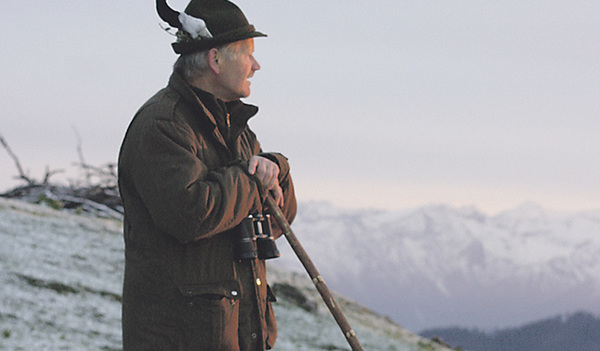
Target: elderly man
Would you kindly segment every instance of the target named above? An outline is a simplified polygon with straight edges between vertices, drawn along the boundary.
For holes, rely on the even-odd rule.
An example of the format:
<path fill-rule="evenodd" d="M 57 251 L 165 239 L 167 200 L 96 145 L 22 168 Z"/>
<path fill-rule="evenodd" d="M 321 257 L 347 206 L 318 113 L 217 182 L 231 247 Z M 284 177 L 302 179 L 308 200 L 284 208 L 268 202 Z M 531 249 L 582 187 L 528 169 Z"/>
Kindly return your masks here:
<path fill-rule="evenodd" d="M 161 90 L 141 107 L 128 128 L 119 155 L 119 185 L 124 205 L 125 272 L 123 294 L 123 347 L 125 351 L 138 350 L 263 350 L 272 348 L 276 337 L 276 326 L 270 302 L 275 299 L 266 282 L 265 259 L 279 255 L 273 247 L 265 255 L 257 245 L 254 231 L 268 232 L 267 209 L 264 205 L 267 196 L 272 195 L 290 222 L 296 214 L 296 202 L 287 160 L 281 153 L 263 153 L 256 137 L 246 123 L 259 109 L 239 101 L 250 94 L 250 79 L 260 66 L 253 55 L 254 39 L 265 35 L 255 30 L 237 6 L 226 0 L 192 0 L 182 14 L 172 9 L 163 0 L 157 2 L 158 15 L 178 30 L 174 51 L 179 55 L 167 87 Z M 276 237 L 282 233 L 274 224 L 272 234 Z"/>

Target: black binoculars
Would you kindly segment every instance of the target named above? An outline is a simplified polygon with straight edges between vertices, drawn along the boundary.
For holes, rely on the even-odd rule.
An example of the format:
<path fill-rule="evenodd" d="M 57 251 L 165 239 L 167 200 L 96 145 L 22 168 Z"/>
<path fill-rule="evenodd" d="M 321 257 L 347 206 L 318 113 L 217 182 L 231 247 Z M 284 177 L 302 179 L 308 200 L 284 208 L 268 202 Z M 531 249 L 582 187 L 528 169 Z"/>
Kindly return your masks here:
<path fill-rule="evenodd" d="M 238 227 L 238 237 L 236 243 L 236 259 L 241 260 L 251 260 L 257 258 L 263 260 L 275 258 L 281 256 L 276 245 L 275 240 L 271 233 L 270 217 L 268 214 L 264 215 L 258 214 L 256 215 L 251 215 L 245 218 Z"/>

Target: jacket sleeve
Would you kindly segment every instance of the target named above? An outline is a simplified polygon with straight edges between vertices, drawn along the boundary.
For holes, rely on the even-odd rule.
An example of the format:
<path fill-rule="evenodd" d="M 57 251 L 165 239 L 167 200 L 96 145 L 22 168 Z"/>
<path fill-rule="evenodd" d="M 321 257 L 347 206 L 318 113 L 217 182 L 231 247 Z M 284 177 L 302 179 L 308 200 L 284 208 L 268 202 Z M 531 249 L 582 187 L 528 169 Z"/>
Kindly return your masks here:
<path fill-rule="evenodd" d="M 143 119 L 133 130 L 122 154 L 126 159 L 123 163 L 127 165 L 126 173 L 156 226 L 183 243 L 205 238 L 232 228 L 250 213 L 259 211 L 266 192 L 255 179 L 246 173 L 247 166 L 242 160 L 217 169 L 211 169 L 198 156 L 198 145 L 204 145 L 188 124 L 168 119 Z"/>

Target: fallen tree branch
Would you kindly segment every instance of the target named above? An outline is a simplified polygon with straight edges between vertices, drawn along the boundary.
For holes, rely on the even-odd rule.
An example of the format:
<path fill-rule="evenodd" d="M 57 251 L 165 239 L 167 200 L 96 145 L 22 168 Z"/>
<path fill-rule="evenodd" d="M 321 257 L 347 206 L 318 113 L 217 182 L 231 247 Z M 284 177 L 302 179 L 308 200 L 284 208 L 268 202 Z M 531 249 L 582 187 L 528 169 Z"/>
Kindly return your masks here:
<path fill-rule="evenodd" d="M 1 194 L 1 197 L 14 198 L 33 203 L 44 204 L 60 210 L 64 209 L 90 213 L 103 217 L 121 219 L 123 215 L 122 203 L 117 185 L 116 164 L 109 164 L 99 167 L 91 166 L 85 163 L 81 146 L 81 139 L 77 132 L 78 142 L 77 149 L 80 163 L 76 164 L 84 171 L 84 180 L 80 182 L 72 182 L 69 187 L 50 183 L 50 177 L 58 173 L 64 172 L 64 170 L 52 170 L 47 166 L 42 182 L 28 176 L 23 169 L 19 160 L 2 135 L 0 135 L 0 143 L 6 150 L 14 162 L 19 173 L 18 179 L 26 181 L 26 185 L 16 187 L 11 190 Z"/>
<path fill-rule="evenodd" d="M 58 201 L 64 204 L 66 202 L 70 203 L 74 207 L 80 209 L 85 212 L 93 213 L 101 217 L 104 217 L 116 219 L 122 219 L 123 215 L 122 211 L 118 211 L 102 203 L 96 202 L 85 198 L 81 198 L 68 195 L 61 195 L 57 197 Z"/>

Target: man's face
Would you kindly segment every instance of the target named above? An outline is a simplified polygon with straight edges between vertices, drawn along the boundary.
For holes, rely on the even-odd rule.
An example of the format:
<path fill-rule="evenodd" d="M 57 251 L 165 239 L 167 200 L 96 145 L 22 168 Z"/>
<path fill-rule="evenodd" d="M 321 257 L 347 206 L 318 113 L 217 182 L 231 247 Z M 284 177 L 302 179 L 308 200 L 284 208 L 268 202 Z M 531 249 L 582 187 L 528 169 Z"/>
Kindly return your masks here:
<path fill-rule="evenodd" d="M 237 48 L 238 52 L 233 54 L 234 57 L 226 57 L 229 55 L 221 55 L 222 60 L 220 67 L 220 72 L 218 76 L 218 81 L 220 88 L 219 97 L 225 101 L 230 101 L 250 96 L 250 84 L 249 80 L 260 67 L 257 61 L 253 56 L 254 48 L 254 43 L 253 39 L 248 39 L 236 44 L 241 46 Z"/>

